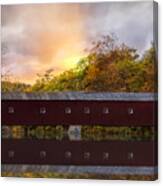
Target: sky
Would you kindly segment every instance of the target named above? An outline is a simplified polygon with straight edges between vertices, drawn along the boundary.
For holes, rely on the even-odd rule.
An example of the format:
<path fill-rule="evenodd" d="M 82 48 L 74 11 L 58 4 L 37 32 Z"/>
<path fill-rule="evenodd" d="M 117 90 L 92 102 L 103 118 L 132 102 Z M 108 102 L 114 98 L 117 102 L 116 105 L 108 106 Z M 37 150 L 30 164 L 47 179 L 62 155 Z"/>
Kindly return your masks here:
<path fill-rule="evenodd" d="M 97 40 L 100 36 L 114 33 L 120 42 L 123 42 L 129 46 L 138 49 L 138 53 L 142 53 L 150 47 L 150 44 L 153 40 L 153 6 L 152 1 L 145 1 L 143 2 L 113 2 L 95 3 L 47 4 L 3 5 L 1 11 L 1 26 L 2 62 L 2 67 L 1 74 L 10 74 L 15 81 L 23 82 L 33 84 L 36 79 L 38 74 L 42 74 L 47 70 L 52 69 L 54 74 L 56 75 L 75 66 L 80 58 L 86 56 L 85 49 L 88 48 L 91 42 Z"/>

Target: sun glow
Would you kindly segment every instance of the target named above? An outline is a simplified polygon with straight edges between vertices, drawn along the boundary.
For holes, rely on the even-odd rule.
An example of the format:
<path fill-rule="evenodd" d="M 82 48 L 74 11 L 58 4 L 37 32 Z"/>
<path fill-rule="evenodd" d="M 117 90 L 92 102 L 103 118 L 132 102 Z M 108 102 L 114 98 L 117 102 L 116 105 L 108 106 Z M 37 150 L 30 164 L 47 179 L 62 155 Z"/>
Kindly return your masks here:
<path fill-rule="evenodd" d="M 63 61 L 63 67 L 66 69 L 70 69 L 75 68 L 78 63 L 82 57 L 85 57 L 82 55 L 78 55 L 76 56 L 71 56 L 67 58 L 66 57 Z"/>

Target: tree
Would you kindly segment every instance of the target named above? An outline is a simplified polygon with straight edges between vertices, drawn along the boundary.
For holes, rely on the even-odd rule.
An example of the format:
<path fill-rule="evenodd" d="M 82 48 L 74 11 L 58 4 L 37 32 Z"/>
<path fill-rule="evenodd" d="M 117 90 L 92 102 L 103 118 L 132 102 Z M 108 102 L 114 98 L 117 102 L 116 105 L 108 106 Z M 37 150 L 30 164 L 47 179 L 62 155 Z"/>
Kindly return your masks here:
<path fill-rule="evenodd" d="M 2 91 L 24 91 L 35 92 L 42 91 L 40 92 L 63 91 L 94 91 L 121 92 L 152 92 L 157 91 L 157 75 L 156 67 L 157 63 L 156 52 L 153 43 L 151 46 L 144 54 L 143 56 L 139 56 L 136 49 L 129 47 L 123 43 L 121 44 L 117 42 L 116 38 L 109 35 L 107 36 L 103 36 L 97 41 L 92 43 L 92 47 L 87 50 L 88 54 L 87 56 L 78 61 L 77 66 L 62 73 L 58 75 L 53 75 L 53 69 L 48 69 L 43 75 L 38 75 L 38 79 L 36 81 L 33 86 L 28 86 L 24 84 L 18 84 L 7 82 L 2 81 Z"/>

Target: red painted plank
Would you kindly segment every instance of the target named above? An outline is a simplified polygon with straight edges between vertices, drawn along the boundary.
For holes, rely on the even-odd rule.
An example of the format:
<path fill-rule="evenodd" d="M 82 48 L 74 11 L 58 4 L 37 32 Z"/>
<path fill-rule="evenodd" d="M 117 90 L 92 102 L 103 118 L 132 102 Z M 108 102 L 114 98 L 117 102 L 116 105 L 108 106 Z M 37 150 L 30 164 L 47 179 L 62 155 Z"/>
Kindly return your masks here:
<path fill-rule="evenodd" d="M 142 142 L 124 142 L 120 141 L 104 142 L 92 142 L 76 141 L 72 142 L 68 141 L 43 140 L 42 140 L 2 140 L 2 164 L 34 164 L 67 165 L 102 165 L 125 166 L 153 166 L 157 165 L 157 146 L 154 142 L 150 141 Z"/>
<path fill-rule="evenodd" d="M 4 100 L 6 101 L 2 101 L 2 125 L 13 125 L 17 124 L 22 125 L 26 124 L 35 125 L 45 124 L 56 125 L 76 125 L 76 124 L 80 125 L 97 124 L 113 126 L 148 126 L 157 125 L 157 102 L 149 101 L 30 101 L 32 100 L 26 101 L 8 101 Z M 46 108 L 46 114 L 40 114 L 40 108 Z M 9 106 L 14 108 L 14 113 L 8 113 Z M 71 108 L 71 114 L 66 114 L 65 111 L 66 108 Z M 110 109 L 108 114 L 104 114 L 103 111 L 106 108 Z M 84 113 L 84 109 L 90 108 L 90 113 Z M 133 109 L 133 114 L 128 114 L 128 109 Z"/>

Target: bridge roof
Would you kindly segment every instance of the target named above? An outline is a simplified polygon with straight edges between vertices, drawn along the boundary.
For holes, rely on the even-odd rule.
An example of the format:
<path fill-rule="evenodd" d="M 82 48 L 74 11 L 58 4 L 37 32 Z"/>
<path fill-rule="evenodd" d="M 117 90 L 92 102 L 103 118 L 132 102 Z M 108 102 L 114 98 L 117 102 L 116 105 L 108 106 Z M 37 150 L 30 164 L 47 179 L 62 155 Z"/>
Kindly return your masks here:
<path fill-rule="evenodd" d="M 157 93 L 120 93 L 102 92 L 79 92 L 73 91 L 75 92 L 58 92 L 40 93 L 20 93 L 16 92 L 8 93 L 2 93 L 1 96 L 2 100 L 74 100 L 97 101 L 95 100 L 100 101 L 150 101 L 157 100 Z"/>

